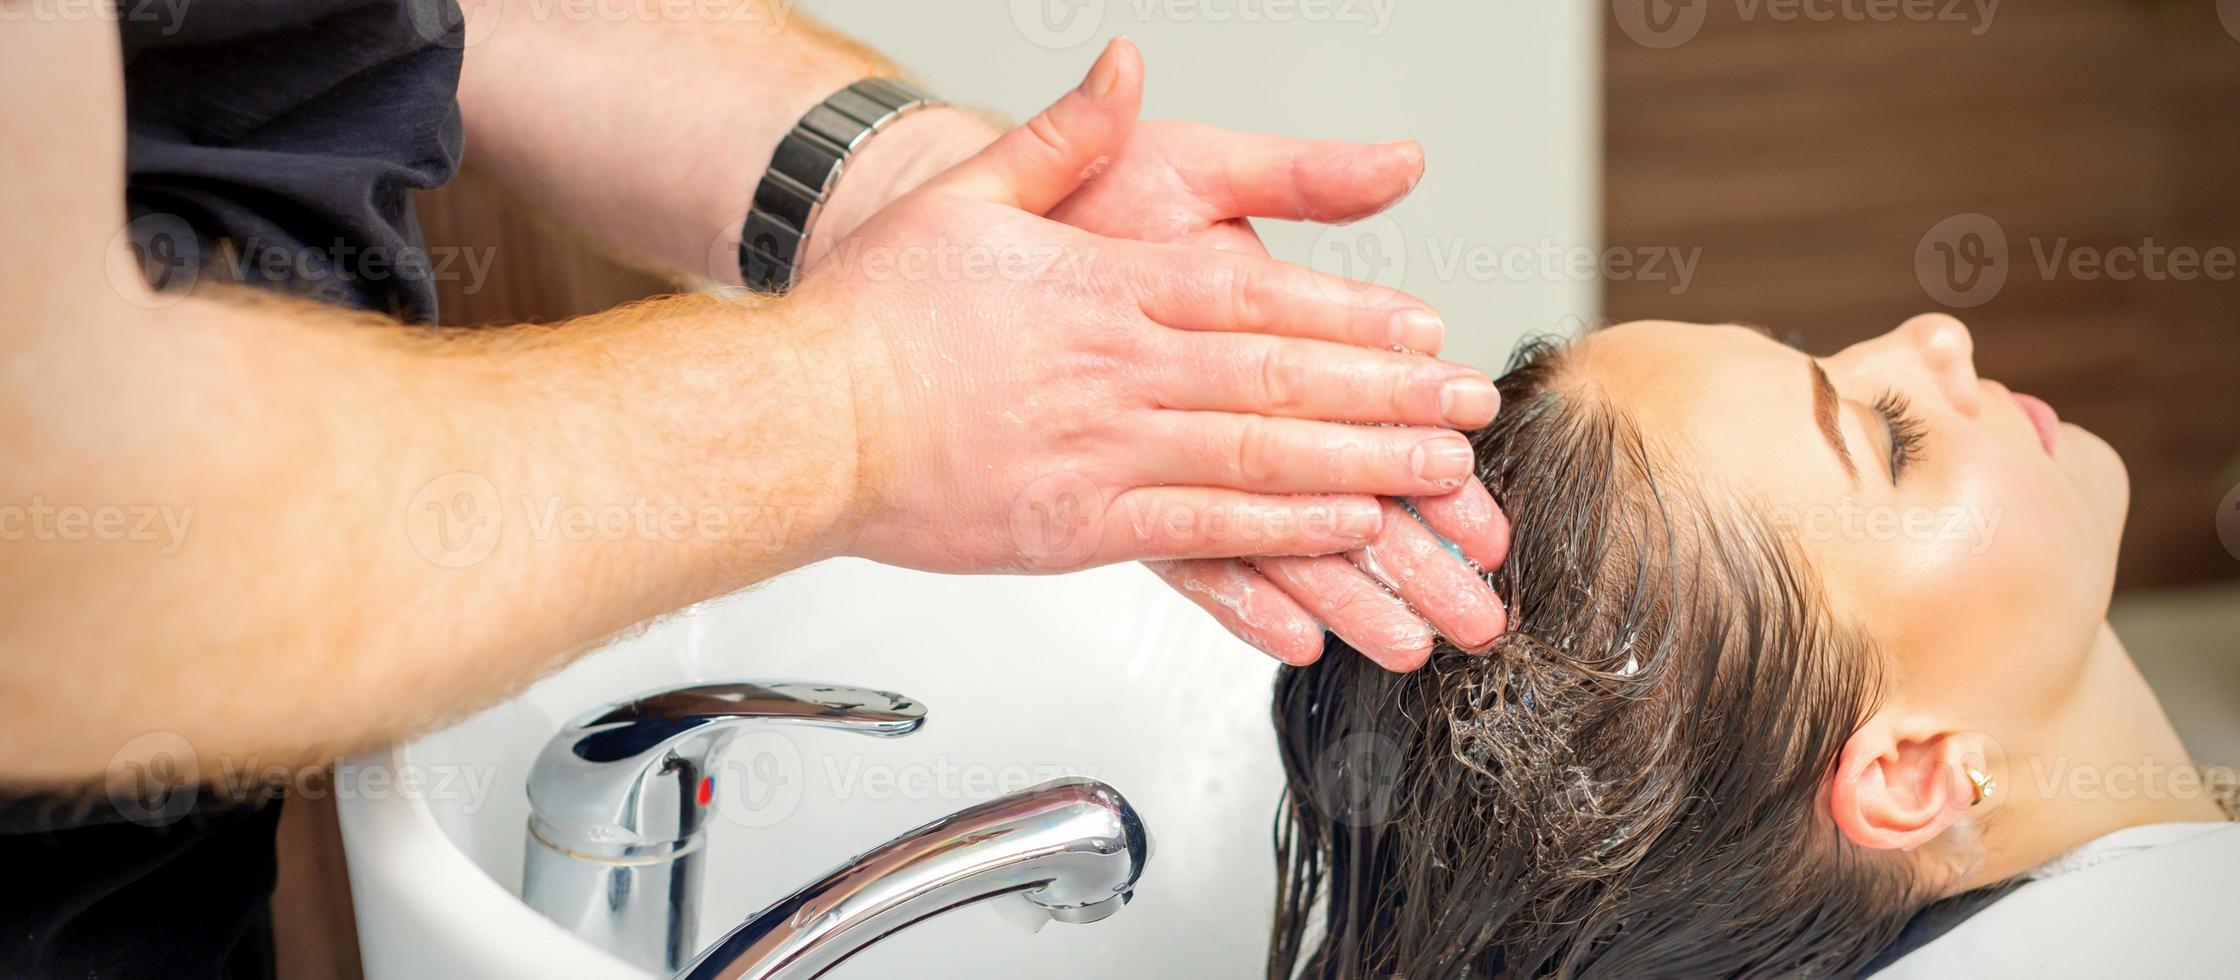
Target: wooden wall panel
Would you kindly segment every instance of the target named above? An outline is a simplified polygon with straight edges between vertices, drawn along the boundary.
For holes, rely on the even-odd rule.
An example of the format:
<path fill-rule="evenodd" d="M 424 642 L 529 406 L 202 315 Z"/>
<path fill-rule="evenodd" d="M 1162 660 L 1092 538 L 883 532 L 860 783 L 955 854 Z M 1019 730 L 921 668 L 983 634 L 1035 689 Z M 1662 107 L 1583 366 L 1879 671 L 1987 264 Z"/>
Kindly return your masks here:
<path fill-rule="evenodd" d="M 479 284 L 464 274 L 438 280 L 439 316 L 444 324 L 457 326 L 526 322 L 552 322 L 608 309 L 633 300 L 674 292 L 678 288 L 664 276 L 627 266 L 597 251 L 588 241 L 530 211 L 489 178 L 470 167 L 444 187 L 415 195 L 415 207 L 430 249 L 473 249 L 490 270 Z M 466 262 L 454 260 L 450 268 L 464 271 Z"/>

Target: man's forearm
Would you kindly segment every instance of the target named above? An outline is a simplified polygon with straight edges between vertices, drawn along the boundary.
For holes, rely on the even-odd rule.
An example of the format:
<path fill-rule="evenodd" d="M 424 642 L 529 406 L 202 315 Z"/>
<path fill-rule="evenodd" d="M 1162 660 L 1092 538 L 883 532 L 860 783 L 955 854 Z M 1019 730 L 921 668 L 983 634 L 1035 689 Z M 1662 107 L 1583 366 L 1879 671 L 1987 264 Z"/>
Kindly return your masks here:
<path fill-rule="evenodd" d="M 658 614 L 825 556 L 850 486 L 856 450 L 842 363 L 826 354 L 812 317 L 793 305 L 755 311 L 701 296 L 658 301 L 550 328 L 523 327 L 447 337 L 368 322 L 305 303 L 244 294 L 148 313 L 119 305 L 17 352 L 19 392 L 0 499 L 26 503 L 0 569 L 11 615 L 0 668 L 0 781 L 66 782 L 96 775 L 119 747 L 147 731 L 177 732 L 203 753 L 274 756 L 371 745 L 480 706 L 609 633 Z"/>
<path fill-rule="evenodd" d="M 735 284 L 738 225 L 779 140 L 807 110 L 841 87 L 867 76 L 895 74 L 887 60 L 815 23 L 791 5 L 749 0 L 718 6 L 618 0 L 611 8 L 634 16 L 573 18 L 562 8 L 513 0 L 467 0 L 467 46 L 459 96 L 469 132 L 470 164 L 491 171 L 533 205 L 593 235 L 627 256 L 699 277 Z M 806 247 L 808 265 L 883 204 L 986 145 L 995 135 L 994 127 L 957 109 L 938 109 L 906 117 L 866 146 L 853 160 Z"/>

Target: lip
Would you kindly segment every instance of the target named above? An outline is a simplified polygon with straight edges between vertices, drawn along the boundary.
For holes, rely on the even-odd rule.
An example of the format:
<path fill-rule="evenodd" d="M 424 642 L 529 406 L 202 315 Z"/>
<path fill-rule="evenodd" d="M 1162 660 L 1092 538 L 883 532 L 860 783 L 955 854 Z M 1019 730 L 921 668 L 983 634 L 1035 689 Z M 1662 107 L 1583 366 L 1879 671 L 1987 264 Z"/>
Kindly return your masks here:
<path fill-rule="evenodd" d="M 2034 428 L 2046 452 L 2050 455 L 2054 453 L 2059 434 L 2060 416 L 2047 402 L 2035 397 L 2017 392 L 2010 392 L 2011 397 Z"/>

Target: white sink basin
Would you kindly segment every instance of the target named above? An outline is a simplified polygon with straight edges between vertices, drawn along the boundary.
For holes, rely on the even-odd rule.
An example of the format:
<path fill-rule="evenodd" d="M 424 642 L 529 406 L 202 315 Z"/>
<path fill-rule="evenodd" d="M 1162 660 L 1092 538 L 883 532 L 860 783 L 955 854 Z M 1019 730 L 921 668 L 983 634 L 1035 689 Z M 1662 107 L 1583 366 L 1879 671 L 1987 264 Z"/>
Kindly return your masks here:
<path fill-rule="evenodd" d="M 608 646 L 505 703 L 440 733 L 353 761 L 362 791 L 339 803 L 366 971 L 375 980 L 431 977 L 641 977 L 646 975 L 566 933 L 519 901 L 526 812 L 523 782 L 531 759 L 560 721 L 596 704 L 679 683 L 741 679 L 816 680 L 896 691 L 925 702 L 929 721 L 917 735 L 885 740 L 821 731 L 770 729 L 746 733 L 716 770 L 708 882 L 698 940 L 703 944 L 831 867 L 908 829 L 976 802 L 1063 775 L 1088 775 L 1113 785 L 1140 810 L 1157 848 L 1131 904 L 1107 921 L 1026 931 L 985 908 L 966 908 L 908 928 L 843 964 L 833 978 L 1260 976 L 1274 887 L 1270 827 L 1282 784 L 1267 715 L 1273 666 L 1137 566 L 1124 566 L 1053 579 L 927 576 L 854 561 L 833 561 L 662 622 Z"/>

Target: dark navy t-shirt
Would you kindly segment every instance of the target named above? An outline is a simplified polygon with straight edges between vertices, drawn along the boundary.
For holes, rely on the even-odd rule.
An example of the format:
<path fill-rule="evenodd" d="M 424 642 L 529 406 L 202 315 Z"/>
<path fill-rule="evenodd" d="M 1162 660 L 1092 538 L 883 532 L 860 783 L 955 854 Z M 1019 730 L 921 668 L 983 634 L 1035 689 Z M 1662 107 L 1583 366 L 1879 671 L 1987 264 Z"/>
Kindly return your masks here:
<path fill-rule="evenodd" d="M 153 286 L 172 289 L 193 280 L 226 279 L 425 323 L 436 315 L 432 270 L 412 210 L 410 192 L 443 184 L 455 171 L 464 144 L 456 96 L 462 37 L 456 0 L 122 0 L 119 7 L 128 131 L 126 196 L 133 235 Z M 262 977 L 274 972 L 269 899 L 275 883 L 274 839 L 280 800 L 260 786 L 166 786 L 152 769 L 128 793 L 0 797 L 0 977 Z M 201 773 L 223 772 L 225 759 L 197 759 Z"/>
<path fill-rule="evenodd" d="M 416 321 L 433 320 L 435 270 L 420 239 L 409 193 L 448 181 L 460 159 L 464 135 L 455 97 L 461 59 L 459 15 L 453 0 L 187 0 L 175 18 L 161 4 L 126 1 L 122 18 L 128 125 L 127 202 L 143 252 L 156 266 L 151 279 L 182 275 L 232 279 Z M 162 234 L 191 228 L 196 242 L 162 241 Z"/>

